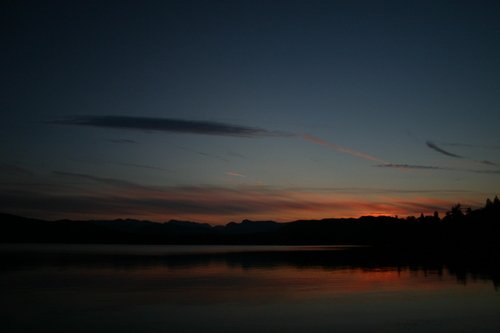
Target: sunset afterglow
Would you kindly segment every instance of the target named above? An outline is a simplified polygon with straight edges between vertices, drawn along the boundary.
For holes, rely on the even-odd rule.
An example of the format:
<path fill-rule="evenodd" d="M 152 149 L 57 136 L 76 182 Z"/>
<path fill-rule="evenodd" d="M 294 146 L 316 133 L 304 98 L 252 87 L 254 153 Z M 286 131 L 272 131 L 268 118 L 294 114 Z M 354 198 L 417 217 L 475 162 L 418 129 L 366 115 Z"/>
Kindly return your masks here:
<path fill-rule="evenodd" d="M 159 221 L 178 219 L 221 224 L 245 219 L 286 221 L 370 215 L 409 216 L 438 212 L 441 216 L 456 203 L 472 208 L 484 206 L 485 199 L 499 194 L 500 174 L 499 97 L 500 58 L 498 9 L 494 2 L 464 3 L 345 1 L 318 2 L 314 1 L 224 1 L 106 2 L 99 4 L 72 1 L 51 4 L 8 1 L 1 13 L 8 33 L 2 54 L 2 108 L 4 116 L 0 125 L 0 212 L 46 219 L 132 218 Z"/>

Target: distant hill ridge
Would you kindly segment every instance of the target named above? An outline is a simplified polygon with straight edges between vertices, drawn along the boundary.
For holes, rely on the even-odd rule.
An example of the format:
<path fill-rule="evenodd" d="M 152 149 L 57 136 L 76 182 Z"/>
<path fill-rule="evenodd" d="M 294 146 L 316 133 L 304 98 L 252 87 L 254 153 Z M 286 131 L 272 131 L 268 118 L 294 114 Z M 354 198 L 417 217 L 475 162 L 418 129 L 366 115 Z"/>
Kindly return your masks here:
<path fill-rule="evenodd" d="M 458 204 L 452 207 L 441 220 L 437 213 L 432 216 L 409 217 L 404 219 L 387 216 L 313 220 L 301 220 L 283 223 L 272 221 L 258 221 L 244 220 L 240 223 L 232 222 L 225 225 L 214 226 L 204 223 L 176 220 L 160 223 L 141 220 L 127 219 L 78 221 L 68 220 L 48 221 L 23 217 L 10 214 L 0 214 L 0 242 L 45 242 L 68 243 L 130 243 L 153 244 L 345 244 L 431 246 L 478 246 L 499 247 L 500 225 L 500 201 L 496 196 L 494 200 L 487 199 L 485 207 L 476 210 L 464 209 Z"/>

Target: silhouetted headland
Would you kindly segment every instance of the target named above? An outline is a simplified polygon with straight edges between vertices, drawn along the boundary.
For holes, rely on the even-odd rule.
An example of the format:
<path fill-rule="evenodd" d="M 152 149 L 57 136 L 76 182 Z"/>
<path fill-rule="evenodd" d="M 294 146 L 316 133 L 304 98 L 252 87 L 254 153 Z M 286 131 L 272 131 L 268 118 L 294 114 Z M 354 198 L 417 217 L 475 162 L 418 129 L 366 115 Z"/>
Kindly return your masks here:
<path fill-rule="evenodd" d="M 271 221 L 254 221 L 244 220 L 240 223 L 231 222 L 225 225 L 213 226 L 201 223 L 173 220 L 163 223 L 135 220 L 105 220 L 73 221 L 69 220 L 49 221 L 28 218 L 7 214 L 0 214 L 1 227 L 0 242 L 71 243 L 111 243 L 134 244 L 278 244 L 302 245 L 327 244 L 351 244 L 383 247 L 416 248 L 491 249 L 498 253 L 500 229 L 500 201 L 496 196 L 494 200 L 488 199 L 484 207 L 476 210 L 464 209 L 458 203 L 441 219 L 437 212 L 430 216 L 400 218 L 387 216 L 351 218 L 312 220 L 300 220 L 292 222 L 282 223 Z"/>

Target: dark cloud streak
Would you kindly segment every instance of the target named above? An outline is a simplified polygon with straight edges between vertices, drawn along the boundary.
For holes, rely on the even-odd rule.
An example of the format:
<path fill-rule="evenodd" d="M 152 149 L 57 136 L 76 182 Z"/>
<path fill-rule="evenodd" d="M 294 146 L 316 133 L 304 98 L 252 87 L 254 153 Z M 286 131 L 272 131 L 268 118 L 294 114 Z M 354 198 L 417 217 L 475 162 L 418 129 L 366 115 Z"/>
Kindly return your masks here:
<path fill-rule="evenodd" d="M 105 116 L 76 116 L 71 118 L 50 122 L 56 124 L 84 126 L 107 128 L 150 131 L 156 131 L 180 133 L 223 136 L 242 137 L 248 138 L 253 137 L 294 136 L 290 133 L 271 131 L 260 128 L 242 126 L 210 121 L 199 121 L 179 119 L 120 116 L 114 116 L 109 115 Z"/>
<path fill-rule="evenodd" d="M 456 158 L 460 158 L 460 159 L 464 158 L 463 156 L 452 153 L 445 150 L 437 146 L 437 145 L 430 141 L 426 141 L 426 145 L 430 148 L 442 154 L 452 157 Z"/>
<path fill-rule="evenodd" d="M 397 164 L 389 163 L 387 164 L 380 164 L 375 166 L 380 167 L 388 168 L 403 169 L 408 169 L 427 170 L 454 170 L 454 169 L 442 167 L 435 166 L 419 165 L 401 164 Z"/>
<path fill-rule="evenodd" d="M 449 152 L 439 147 L 434 143 L 430 141 L 426 141 L 426 145 L 430 148 L 442 154 L 452 157 L 456 158 L 469 160 L 478 163 L 491 166 L 497 166 L 497 164 L 488 160 L 477 160 L 473 159 L 463 156 Z"/>
<path fill-rule="evenodd" d="M 432 166 L 424 165 L 420 165 L 398 164 L 380 164 L 375 167 L 391 168 L 407 170 L 430 170 L 449 171 L 453 171 L 466 172 L 482 174 L 500 174 L 500 170 L 493 170 L 471 169 L 454 168 L 446 167 Z"/>

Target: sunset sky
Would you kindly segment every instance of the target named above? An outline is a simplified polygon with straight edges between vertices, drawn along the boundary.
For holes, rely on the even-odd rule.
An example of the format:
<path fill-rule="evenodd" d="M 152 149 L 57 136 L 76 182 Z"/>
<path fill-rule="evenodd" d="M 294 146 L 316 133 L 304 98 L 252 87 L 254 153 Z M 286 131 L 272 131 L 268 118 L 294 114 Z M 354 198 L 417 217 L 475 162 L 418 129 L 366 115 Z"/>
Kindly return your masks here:
<path fill-rule="evenodd" d="M 179 219 L 221 224 L 246 218 L 285 221 L 310 218 L 355 217 L 363 215 L 415 215 L 446 211 L 457 202 L 474 207 L 482 206 L 487 198 L 500 194 L 500 1 L 64 1 L 8 1 L 0 3 L 1 40 L 0 211 L 37 218 L 56 219 L 132 218 L 159 221 Z"/>

